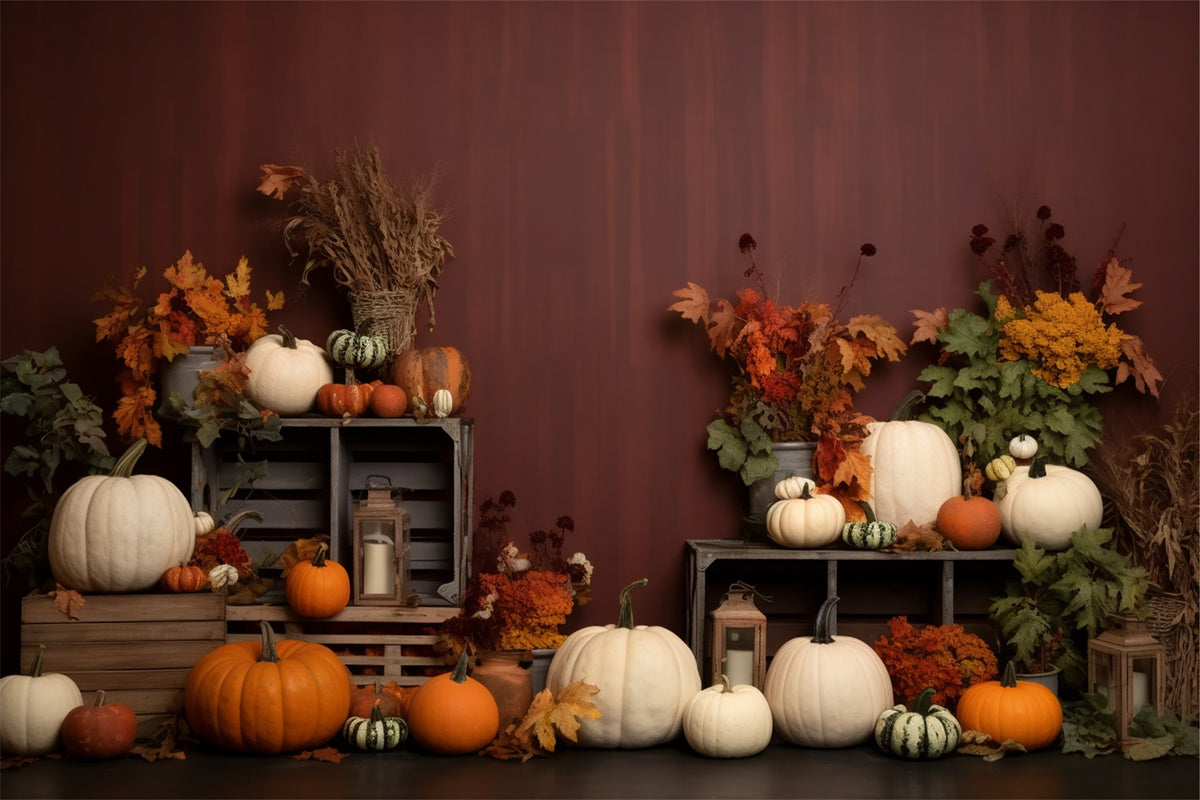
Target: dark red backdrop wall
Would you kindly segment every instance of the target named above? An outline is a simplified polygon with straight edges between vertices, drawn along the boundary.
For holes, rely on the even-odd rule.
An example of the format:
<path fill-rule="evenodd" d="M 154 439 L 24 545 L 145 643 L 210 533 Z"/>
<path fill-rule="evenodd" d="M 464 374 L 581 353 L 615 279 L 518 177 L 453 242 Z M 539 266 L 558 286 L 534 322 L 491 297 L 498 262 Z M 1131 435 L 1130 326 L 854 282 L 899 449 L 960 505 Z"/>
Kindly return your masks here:
<path fill-rule="evenodd" d="M 1031 206 L 1048 202 L 1068 231 L 1067 245 L 1087 268 L 1104 254 L 1123 222 L 1122 253 L 1133 256 L 1145 306 L 1127 319 L 1160 362 L 1168 382 L 1159 408 L 1131 396 L 1110 408 L 1116 429 L 1154 425 L 1196 381 L 1198 5 L 1191 3 L 196 3 L 4 3 L 2 13 L 2 353 L 59 346 L 74 377 L 111 409 L 115 396 L 112 352 L 94 343 L 92 295 L 110 275 L 126 282 L 139 265 L 155 276 L 187 250 L 217 273 L 250 256 L 256 289 L 284 288 L 290 300 L 278 319 L 310 339 L 348 322 L 348 305 L 328 281 L 302 295 L 276 229 L 282 207 L 254 192 L 260 163 L 307 163 L 325 174 L 335 148 L 376 143 L 396 180 L 436 168 L 456 255 L 437 295 L 437 328 L 417 343 L 458 345 L 473 364 L 477 496 L 513 489 L 521 528 L 547 526 L 561 513 L 575 516 L 577 545 L 595 561 L 598 600 L 576 616 L 575 624 L 613 621 L 617 586 L 645 575 L 636 619 L 683 629 L 683 540 L 737 535 L 738 489 L 705 452 L 703 427 L 724 396 L 723 376 L 696 329 L 665 312 L 673 290 L 691 280 L 726 295 L 742 284 L 736 240 L 746 230 L 758 237 L 760 263 L 782 274 L 781 300 L 830 299 L 848 279 L 861 242 L 879 248 L 850 299 L 849 313 L 878 312 L 908 332 L 912 309 L 970 305 L 982 272 L 966 248 L 973 223 L 1002 223 L 1004 202 L 1024 193 Z M 921 349 L 879 371 L 858 405 L 876 416 L 887 414 L 932 354 Z M 4 671 L 12 669 L 17 613 L 10 587 L 4 610 Z M 184 480 L 182 447 L 175 443 L 158 457 L 158 467 Z M 3 505 L 12 512 L 19 491 L 6 479 Z M 5 550 L 15 528 L 5 516 Z"/>

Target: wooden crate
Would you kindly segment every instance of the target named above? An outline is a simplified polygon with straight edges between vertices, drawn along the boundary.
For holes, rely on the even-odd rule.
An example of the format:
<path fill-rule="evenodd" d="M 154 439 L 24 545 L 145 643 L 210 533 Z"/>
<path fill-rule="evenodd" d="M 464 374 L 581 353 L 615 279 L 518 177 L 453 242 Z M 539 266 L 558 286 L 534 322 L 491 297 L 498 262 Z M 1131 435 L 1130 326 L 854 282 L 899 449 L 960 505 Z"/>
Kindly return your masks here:
<path fill-rule="evenodd" d="M 122 702 L 132 707 L 138 717 L 139 735 L 150 735 L 164 719 L 181 710 L 187 674 L 198 659 L 225 643 L 226 629 L 224 596 L 206 592 L 191 594 L 86 595 L 78 620 L 71 620 L 56 608 L 48 595 L 31 595 L 22 599 L 21 668 L 24 673 L 31 667 L 39 643 L 46 645 L 42 672 L 67 674 L 80 687 L 86 705 L 94 701 L 96 690 L 104 690 L 106 702 Z"/>
<path fill-rule="evenodd" d="M 312 620 L 295 615 L 286 605 L 230 605 L 227 609 L 227 641 L 258 641 L 261 635 L 259 621 L 268 621 L 280 637 L 320 643 L 332 649 L 348 668 L 355 683 L 361 686 L 372 685 L 376 679 L 382 684 L 393 681 L 402 686 L 418 685 L 428 679 L 427 671 L 444 671 L 447 665 L 430 650 L 437 639 L 436 628 L 444 620 L 457 614 L 460 609 L 452 607 L 349 607 L 328 619 Z"/>
<path fill-rule="evenodd" d="M 323 535 L 331 537 L 330 557 L 351 568 L 354 502 L 365 495 L 367 475 L 384 475 L 402 492 L 401 503 L 411 514 L 412 534 L 410 554 L 411 588 L 420 596 L 422 605 L 458 606 L 470 566 L 473 499 L 473 419 L 450 418 L 419 423 L 411 419 L 358 418 L 347 420 L 308 416 L 282 420 L 282 442 L 253 442 L 253 450 L 239 450 L 233 436 L 223 436 L 209 448 L 193 447 L 191 501 L 196 510 L 207 508 L 220 520 L 246 508 L 263 514 L 262 524 L 248 523 L 243 530 L 243 545 L 257 564 L 268 564 L 295 539 Z M 250 465 L 258 465 L 265 473 L 251 480 Z"/>

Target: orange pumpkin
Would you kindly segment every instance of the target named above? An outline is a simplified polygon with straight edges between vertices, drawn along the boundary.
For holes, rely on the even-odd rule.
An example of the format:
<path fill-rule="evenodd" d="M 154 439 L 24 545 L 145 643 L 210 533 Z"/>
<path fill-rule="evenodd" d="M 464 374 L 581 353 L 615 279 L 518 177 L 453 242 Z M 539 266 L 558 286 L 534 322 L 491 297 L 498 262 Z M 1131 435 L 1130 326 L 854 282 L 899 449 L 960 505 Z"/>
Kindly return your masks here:
<path fill-rule="evenodd" d="M 286 577 L 285 592 L 288 604 L 296 613 L 306 617 L 323 618 L 332 616 L 343 610 L 349 602 L 351 591 L 350 579 L 346 569 L 336 562 L 325 558 L 326 547 L 323 543 L 311 560 L 301 562 L 290 569 Z"/>
<path fill-rule="evenodd" d="M 276 754 L 321 746 L 337 735 L 348 714 L 352 684 L 347 668 L 326 645 L 287 639 L 277 640 L 268 622 L 260 621 L 261 641 L 230 642 L 203 656 L 189 672 L 184 691 L 184 708 L 191 731 L 214 746 L 239 752 L 262 754 Z"/>
<path fill-rule="evenodd" d="M 193 565 L 172 566 L 166 570 L 160 580 L 160 587 L 165 591 L 177 593 L 185 593 L 196 592 L 202 589 L 208 582 L 207 574 L 201 567 Z"/>
<path fill-rule="evenodd" d="M 947 499 L 939 509 L 936 520 L 937 531 L 960 550 L 973 550 L 984 549 L 995 544 L 1001 533 L 1001 517 L 997 506 L 986 497 L 965 493 Z"/>
<path fill-rule="evenodd" d="M 394 361 L 391 368 L 391 380 L 406 392 L 411 410 L 419 417 L 433 416 L 434 394 L 440 390 L 447 390 L 452 398 L 447 415 L 458 414 L 465 408 L 471 389 L 471 374 L 468 363 L 462 353 L 454 347 L 429 347 L 408 350 L 400 354 Z"/>
<path fill-rule="evenodd" d="M 373 389 L 370 400 L 369 406 L 372 413 L 381 418 L 398 418 L 404 416 L 408 410 L 408 395 L 402 387 L 394 384 L 381 384 Z"/>
<path fill-rule="evenodd" d="M 412 737 L 420 746 L 433 753 L 443 755 L 462 755 L 478 751 L 489 744 L 497 735 L 499 728 L 499 710 L 493 695 L 482 683 L 468 675 L 469 657 L 465 647 L 453 671 L 435 676 L 419 686 L 410 703 L 407 720 Z"/>
<path fill-rule="evenodd" d="M 360 416 L 368 409 L 374 386 L 370 384 L 349 383 L 345 384 L 330 383 L 321 386 L 317 393 L 316 401 L 318 409 L 327 416 L 336 417 L 355 417 Z"/>
<path fill-rule="evenodd" d="M 1062 707 L 1055 693 L 1038 683 L 1016 680 L 1014 665 L 1009 661 L 1001 679 L 974 684 L 965 690 L 959 700 L 956 715 L 963 729 L 982 731 L 999 743 L 1009 739 L 1024 745 L 1029 751 L 1045 748 L 1056 741 L 1061 731 L 1063 718 Z"/>
<path fill-rule="evenodd" d="M 62 723 L 60 734 L 66 754 L 72 759 L 95 760 L 117 758 L 129 752 L 136 740 L 137 719 L 131 706 L 121 703 L 105 704 L 105 690 L 98 690 L 93 706 L 77 706 L 69 712 Z"/>

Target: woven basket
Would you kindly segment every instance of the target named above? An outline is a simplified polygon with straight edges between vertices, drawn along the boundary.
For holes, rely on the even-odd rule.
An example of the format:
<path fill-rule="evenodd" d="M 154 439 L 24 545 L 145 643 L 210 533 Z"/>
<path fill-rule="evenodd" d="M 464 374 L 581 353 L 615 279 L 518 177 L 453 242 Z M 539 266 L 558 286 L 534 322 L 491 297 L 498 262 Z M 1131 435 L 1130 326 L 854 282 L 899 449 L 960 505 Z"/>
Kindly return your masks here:
<path fill-rule="evenodd" d="M 350 291 L 350 299 L 353 323 L 357 333 L 381 337 L 387 342 L 389 359 L 393 359 L 400 353 L 410 348 L 414 340 L 417 297 L 415 292 L 401 290 L 397 291 Z"/>

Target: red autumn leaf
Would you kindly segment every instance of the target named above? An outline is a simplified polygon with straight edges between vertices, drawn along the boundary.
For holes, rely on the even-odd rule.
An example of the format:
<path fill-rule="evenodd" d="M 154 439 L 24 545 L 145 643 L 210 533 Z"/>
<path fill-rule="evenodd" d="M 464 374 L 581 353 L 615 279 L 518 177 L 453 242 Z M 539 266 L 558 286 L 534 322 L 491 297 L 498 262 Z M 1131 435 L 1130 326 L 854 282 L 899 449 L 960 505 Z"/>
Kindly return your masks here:
<path fill-rule="evenodd" d="M 298 760 L 314 760 L 323 761 L 337 764 L 348 755 L 339 751 L 333 747 L 325 747 L 312 750 L 307 750 L 292 756 Z"/>

